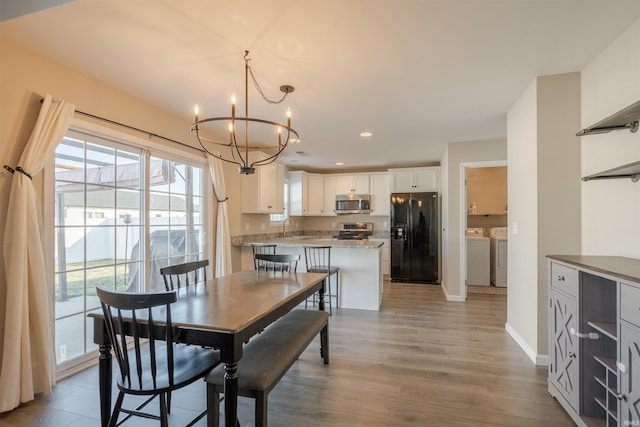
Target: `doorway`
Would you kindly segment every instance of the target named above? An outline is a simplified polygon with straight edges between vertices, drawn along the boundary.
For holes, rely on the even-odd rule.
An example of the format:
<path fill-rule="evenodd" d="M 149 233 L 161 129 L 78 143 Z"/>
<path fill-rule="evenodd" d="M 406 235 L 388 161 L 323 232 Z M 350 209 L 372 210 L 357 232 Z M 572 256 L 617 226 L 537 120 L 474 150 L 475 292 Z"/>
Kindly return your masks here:
<path fill-rule="evenodd" d="M 506 260 L 496 269 L 496 246 L 492 258 L 491 247 L 498 240 L 490 238 L 490 231 L 495 228 L 494 232 L 505 231 L 508 223 L 507 186 L 506 178 L 507 162 L 503 161 L 473 162 L 461 163 L 460 213 L 461 235 L 460 272 L 464 285 L 463 299 L 466 300 L 470 291 L 476 293 L 490 293 L 505 294 L 507 290 L 506 283 Z M 467 229 L 473 232 L 473 238 L 467 239 Z M 472 250 L 473 254 L 469 254 L 468 250 Z"/>

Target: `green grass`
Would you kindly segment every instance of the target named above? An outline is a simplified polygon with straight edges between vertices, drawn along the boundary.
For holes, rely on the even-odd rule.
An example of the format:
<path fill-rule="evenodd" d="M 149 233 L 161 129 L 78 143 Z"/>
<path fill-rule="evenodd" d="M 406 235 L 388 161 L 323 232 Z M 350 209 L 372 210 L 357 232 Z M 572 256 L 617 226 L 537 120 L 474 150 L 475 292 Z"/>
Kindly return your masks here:
<path fill-rule="evenodd" d="M 90 261 L 86 263 L 87 270 L 79 270 L 66 273 L 66 282 L 67 298 L 77 297 L 85 295 L 96 295 L 95 289 L 98 285 L 113 289 L 115 284 L 115 289 L 120 290 L 126 290 L 126 285 L 125 280 L 126 276 L 124 272 L 127 267 L 119 265 L 116 269 L 113 264 L 122 262 L 126 260 L 103 259 L 101 260 Z M 56 301 L 61 301 L 60 284 L 60 276 L 57 276 L 56 287 Z M 83 263 L 73 263 L 67 265 L 67 270 L 73 270 L 83 268 Z M 86 273 L 86 282 L 85 279 L 85 271 Z M 117 275 L 115 271 L 119 272 Z"/>

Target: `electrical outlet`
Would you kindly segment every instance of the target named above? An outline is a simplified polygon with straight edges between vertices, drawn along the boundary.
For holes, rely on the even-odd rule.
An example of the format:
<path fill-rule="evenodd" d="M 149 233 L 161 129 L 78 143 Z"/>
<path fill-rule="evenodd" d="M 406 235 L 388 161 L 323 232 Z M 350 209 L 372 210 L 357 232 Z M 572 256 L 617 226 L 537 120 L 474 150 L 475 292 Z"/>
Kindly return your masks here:
<path fill-rule="evenodd" d="M 517 222 L 513 222 L 512 225 L 512 231 L 513 235 L 517 235 L 518 233 L 518 224 Z"/>
<path fill-rule="evenodd" d="M 60 362 L 66 361 L 67 357 L 67 346 L 65 345 L 61 345 L 60 348 Z"/>
<path fill-rule="evenodd" d="M 245 223 L 245 231 L 249 231 L 250 225 L 249 227 L 249 223 Z"/>
<path fill-rule="evenodd" d="M 266 229 L 266 225 L 265 223 L 261 223 L 261 230 L 265 230 Z"/>
<path fill-rule="evenodd" d="M 333 225 L 331 225 L 333 229 L 334 228 L 336 227 L 336 223 L 334 222 L 330 223 Z"/>

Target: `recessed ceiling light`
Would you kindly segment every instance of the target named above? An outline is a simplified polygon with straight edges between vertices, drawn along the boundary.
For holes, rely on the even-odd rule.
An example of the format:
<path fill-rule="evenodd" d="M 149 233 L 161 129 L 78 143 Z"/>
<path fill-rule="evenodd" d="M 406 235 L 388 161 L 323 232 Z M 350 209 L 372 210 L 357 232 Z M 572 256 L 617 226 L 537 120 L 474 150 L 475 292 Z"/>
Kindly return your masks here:
<path fill-rule="evenodd" d="M 365 138 L 373 136 L 372 135 L 372 133 L 368 131 L 364 131 L 360 133 L 360 136 Z"/>
<path fill-rule="evenodd" d="M 338 166 L 342 166 L 345 164 L 342 162 L 336 162 L 335 165 Z"/>

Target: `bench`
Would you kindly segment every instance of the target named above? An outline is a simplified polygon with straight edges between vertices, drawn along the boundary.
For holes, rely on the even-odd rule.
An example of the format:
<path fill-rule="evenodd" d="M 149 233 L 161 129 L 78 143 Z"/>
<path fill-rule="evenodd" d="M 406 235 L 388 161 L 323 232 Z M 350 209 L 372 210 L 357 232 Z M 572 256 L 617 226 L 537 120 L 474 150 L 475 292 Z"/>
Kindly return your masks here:
<path fill-rule="evenodd" d="M 326 328 L 326 334 L 321 341 L 321 354 L 325 364 L 329 364 L 328 323 L 329 314 L 323 311 L 315 310 L 300 310 L 296 309 L 283 316 L 258 335 L 251 339 L 243 348 L 243 356 L 238 363 L 238 396 L 255 398 L 255 427 L 267 427 L 268 394 L 285 374 L 306 348 L 321 331 Z M 224 364 L 220 364 L 205 377 L 207 384 L 207 426 L 212 427 L 218 427 L 220 415 L 220 396 L 224 391 Z"/>

